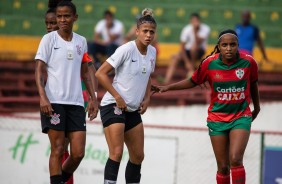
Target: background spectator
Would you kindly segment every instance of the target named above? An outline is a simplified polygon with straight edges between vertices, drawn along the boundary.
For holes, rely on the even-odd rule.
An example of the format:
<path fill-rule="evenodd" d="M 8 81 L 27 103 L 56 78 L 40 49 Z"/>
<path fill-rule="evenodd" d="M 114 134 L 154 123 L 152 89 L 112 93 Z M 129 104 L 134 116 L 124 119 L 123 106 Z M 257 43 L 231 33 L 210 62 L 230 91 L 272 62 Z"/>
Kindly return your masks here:
<path fill-rule="evenodd" d="M 123 43 L 123 31 L 124 27 L 121 21 L 118 20 L 114 18 L 114 16 L 112 12 L 108 10 L 107 9 L 104 13 L 104 19 L 100 20 L 97 24 L 94 29 L 94 42 L 90 43 L 89 44 L 89 54 L 90 54 L 94 57 L 95 61 L 95 68 L 99 68 L 101 64 L 100 58 L 99 60 L 98 54 L 106 55 L 106 57 L 108 57 L 113 54 L 116 49 Z"/>
<path fill-rule="evenodd" d="M 172 57 L 172 62 L 169 64 L 168 69 L 166 73 L 165 79 L 165 83 L 169 83 L 177 66 L 177 64 L 181 61 L 183 61 L 186 68 L 189 76 L 193 73 L 196 67 L 195 63 L 197 59 L 198 60 L 202 58 L 202 57 L 205 53 L 207 42 L 208 37 L 210 32 L 210 27 L 207 25 L 201 22 L 199 14 L 195 13 L 192 13 L 190 17 L 190 24 L 186 25 L 182 30 L 180 38 L 181 45 L 181 49 L 179 53 L 178 53 Z"/>

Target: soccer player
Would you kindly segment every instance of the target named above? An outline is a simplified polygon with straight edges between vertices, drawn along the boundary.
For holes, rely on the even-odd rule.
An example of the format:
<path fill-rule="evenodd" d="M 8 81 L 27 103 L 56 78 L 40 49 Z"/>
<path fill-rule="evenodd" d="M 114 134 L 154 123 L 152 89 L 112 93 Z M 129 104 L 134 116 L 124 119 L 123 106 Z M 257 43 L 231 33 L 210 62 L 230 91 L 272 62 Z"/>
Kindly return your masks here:
<path fill-rule="evenodd" d="M 126 183 L 139 184 L 141 177 L 141 164 L 144 158 L 144 132 L 141 114 L 145 113 L 149 104 L 150 100 L 151 79 L 150 75 L 154 71 L 156 56 L 156 49 L 149 44 L 154 40 L 157 25 L 152 15 L 152 9 L 145 9 L 142 13 L 142 17 L 138 19 L 136 31 L 137 39 L 129 42 L 123 45 L 116 50 L 114 54 L 109 57 L 97 71 L 96 76 L 101 84 L 107 91 L 102 100 L 100 110 L 105 135 L 109 150 L 109 158 L 106 164 L 104 174 L 104 184 L 115 184 L 117 179 L 119 167 L 123 152 L 124 142 L 128 149 L 130 158 L 127 165 L 125 173 Z M 115 68 L 115 76 L 112 84 L 107 74 Z"/>
<path fill-rule="evenodd" d="M 191 78 L 172 84 L 165 86 L 152 86 L 153 92 L 165 92 L 171 90 L 189 89 L 202 84 L 207 81 L 211 87 L 212 91 L 211 96 L 211 102 L 208 111 L 207 125 L 209 129 L 209 133 L 217 163 L 218 168 L 216 176 L 217 184 L 230 184 L 230 170 L 231 168 L 232 184 L 244 184 L 246 180 L 246 176 L 243 161 L 244 152 L 249 139 L 251 126 L 252 121 L 256 118 L 260 110 L 259 94 L 258 89 L 258 67 L 256 62 L 251 56 L 238 51 L 238 38 L 235 31 L 229 29 L 220 33 L 217 44 L 212 54 L 202 61 L 199 67 L 194 73 Z M 251 97 L 255 109 L 252 112 L 249 107 L 250 101 Z"/>
<path fill-rule="evenodd" d="M 35 58 L 37 63 L 36 66 L 36 82 L 40 97 L 40 104 L 42 131 L 48 135 L 51 145 L 51 152 L 49 162 L 49 168 L 51 184 L 61 184 L 67 181 L 72 175 L 79 165 L 84 155 L 86 135 L 86 129 L 85 114 L 80 77 L 81 75 L 90 96 L 90 99 L 86 110 L 89 111 L 88 116 L 92 121 L 97 115 L 98 107 L 91 80 L 88 70 L 87 60 L 87 43 L 85 38 L 73 32 L 72 31 L 73 24 L 77 19 L 76 6 L 69 1 L 62 1 L 57 5 L 56 10 L 57 23 L 60 29 L 44 35 L 41 41 Z M 71 154 L 62 166 L 61 163 L 64 151 L 65 136 L 70 142 Z M 48 76 L 46 86 L 44 84 L 44 71 L 47 71 Z"/>

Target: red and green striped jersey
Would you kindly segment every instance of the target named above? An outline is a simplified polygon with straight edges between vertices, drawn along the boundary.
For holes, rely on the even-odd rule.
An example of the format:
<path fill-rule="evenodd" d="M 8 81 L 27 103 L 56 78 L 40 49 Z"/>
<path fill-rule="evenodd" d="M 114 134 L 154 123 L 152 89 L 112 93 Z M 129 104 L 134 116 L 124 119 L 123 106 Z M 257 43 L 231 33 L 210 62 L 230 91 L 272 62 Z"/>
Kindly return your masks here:
<path fill-rule="evenodd" d="M 208 115 L 207 122 L 231 122 L 243 116 L 251 116 L 251 111 L 249 106 L 250 102 L 250 84 L 258 80 L 258 67 L 256 61 L 249 55 L 242 53 L 238 53 L 236 59 L 232 62 L 225 64 L 222 62 L 220 54 L 216 54 L 207 58 L 202 64 L 201 68 L 195 71 L 191 79 L 193 83 L 200 85 L 206 81 L 210 84 L 211 88 L 211 101 L 210 105 L 208 109 Z"/>

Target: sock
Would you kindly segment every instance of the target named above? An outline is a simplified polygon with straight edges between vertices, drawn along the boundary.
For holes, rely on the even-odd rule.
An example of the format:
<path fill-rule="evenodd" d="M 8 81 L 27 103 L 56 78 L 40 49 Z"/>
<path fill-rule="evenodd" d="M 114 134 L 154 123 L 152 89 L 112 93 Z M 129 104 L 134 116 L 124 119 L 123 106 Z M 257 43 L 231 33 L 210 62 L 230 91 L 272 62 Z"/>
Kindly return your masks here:
<path fill-rule="evenodd" d="M 236 167 L 231 167 L 232 179 L 232 183 L 235 184 L 245 184 L 246 180 L 246 175 L 245 171 L 244 166 L 240 166 Z"/>
<path fill-rule="evenodd" d="M 69 181 L 69 180 L 72 176 L 73 174 L 72 173 L 68 173 L 62 170 L 62 180 L 65 182 Z"/>
<path fill-rule="evenodd" d="M 62 161 L 62 165 L 63 164 L 65 160 L 69 157 L 69 152 L 66 150 L 63 155 Z M 73 174 L 72 174 L 67 181 L 66 184 L 73 184 Z"/>
<path fill-rule="evenodd" d="M 126 168 L 125 174 L 126 182 L 128 184 L 133 183 L 135 184 L 140 183 L 141 175 L 141 164 L 137 164 L 139 165 L 133 163 L 129 161 L 128 162 Z"/>
<path fill-rule="evenodd" d="M 52 175 L 54 176 L 50 176 L 50 183 L 53 184 L 62 184 L 63 183 L 62 176 L 63 175 Z"/>
<path fill-rule="evenodd" d="M 216 178 L 217 184 L 230 184 L 230 174 L 227 174 L 225 175 L 218 172 L 217 173 Z"/>
<path fill-rule="evenodd" d="M 120 163 L 120 162 L 113 161 L 109 157 L 105 166 L 104 177 L 104 184 L 116 184 L 116 182 L 118 174 Z"/>
<path fill-rule="evenodd" d="M 63 155 L 62 161 L 62 165 L 63 164 L 65 160 L 69 157 L 69 152 L 67 151 L 65 151 Z"/>

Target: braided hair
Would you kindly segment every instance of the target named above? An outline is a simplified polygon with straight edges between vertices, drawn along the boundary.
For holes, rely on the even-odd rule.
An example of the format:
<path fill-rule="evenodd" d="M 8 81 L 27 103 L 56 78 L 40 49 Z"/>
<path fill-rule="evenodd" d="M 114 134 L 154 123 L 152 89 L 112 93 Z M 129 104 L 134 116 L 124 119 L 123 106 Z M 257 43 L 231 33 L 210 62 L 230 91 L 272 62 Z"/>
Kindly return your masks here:
<path fill-rule="evenodd" d="M 220 39 L 221 39 L 223 35 L 227 34 L 231 34 L 235 36 L 237 39 L 238 41 L 238 36 L 236 32 L 234 30 L 230 29 L 227 29 L 221 32 L 220 33 L 218 37 L 218 40 L 216 46 L 215 46 L 213 51 L 207 56 L 203 59 L 201 61 L 198 67 L 197 78 L 197 80 L 199 80 L 201 68 L 203 61 L 204 61 L 209 57 L 215 54 L 220 53 L 219 47 Z"/>
<path fill-rule="evenodd" d="M 137 20 L 137 28 L 139 28 L 142 24 L 146 23 L 150 23 L 155 25 L 156 27 L 157 25 L 157 24 L 154 18 L 153 17 L 153 10 L 149 8 L 145 8 L 142 12 L 142 13 L 141 17 Z"/>

